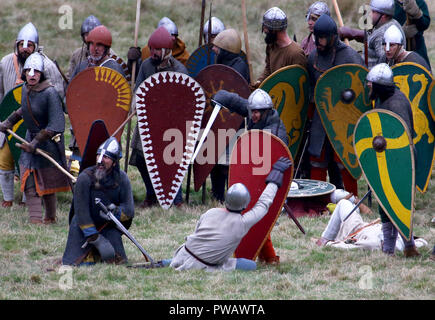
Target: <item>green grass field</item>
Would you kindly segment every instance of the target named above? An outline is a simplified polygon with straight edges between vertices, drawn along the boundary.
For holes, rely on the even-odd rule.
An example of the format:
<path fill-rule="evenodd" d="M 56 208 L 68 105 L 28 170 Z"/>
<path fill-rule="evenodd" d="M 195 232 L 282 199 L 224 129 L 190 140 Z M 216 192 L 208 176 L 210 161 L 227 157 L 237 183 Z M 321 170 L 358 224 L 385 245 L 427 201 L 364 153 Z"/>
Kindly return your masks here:
<path fill-rule="evenodd" d="M 27 210 L 15 204 L 11 209 L 0 208 L 0 300 L 61 299 L 104 299 L 125 300 L 148 299 L 287 300 L 291 299 L 348 300 L 362 299 L 373 300 L 431 300 L 435 299 L 434 262 L 428 259 L 435 240 L 435 230 L 429 222 L 435 215 L 434 184 L 432 179 L 426 194 L 416 194 L 415 234 L 427 240 L 430 246 L 420 249 L 421 257 L 406 260 L 400 252 L 394 259 L 380 253 L 360 250 L 346 251 L 330 248 L 319 248 L 309 239 L 319 236 L 328 223 L 328 217 L 311 218 L 305 217 L 299 220 L 307 232 L 304 236 L 287 216 L 281 215 L 271 234 L 274 247 L 281 259 L 279 266 L 261 266 L 254 272 L 209 273 L 201 271 L 177 272 L 169 268 L 149 270 L 127 268 L 123 266 L 103 265 L 71 269 L 65 269 L 56 264 L 63 254 L 68 232 L 68 214 L 72 197 L 71 193 L 58 195 L 58 223 L 50 226 L 35 226 L 28 223 Z M 0 58 L 11 52 L 17 32 L 25 23 L 32 21 L 39 30 L 41 44 L 49 57 L 57 60 L 63 70 L 67 71 L 69 58 L 74 49 L 81 46 L 79 31 L 83 19 L 91 14 L 96 15 L 113 33 L 113 49 L 125 58 L 129 47 L 134 45 L 135 0 L 84 1 L 80 0 L 22 1 L 0 0 Z M 206 204 L 201 202 L 201 192 L 191 194 L 190 204 L 181 208 L 143 210 L 138 208 L 130 231 L 155 260 L 171 257 L 174 251 L 194 229 L 198 217 L 209 208 L 219 205 L 209 199 L 210 183 L 208 182 Z M 180 36 L 186 43 L 189 52 L 193 52 L 198 43 L 201 1 L 183 0 L 154 1 L 142 0 L 139 45 L 143 46 L 161 17 L 168 16 L 177 23 Z M 262 14 L 271 6 L 280 6 L 289 16 L 289 33 L 301 41 L 306 34 L 305 12 L 312 1 L 303 0 L 283 1 L 247 0 L 248 29 L 254 77 L 259 76 L 264 64 L 264 43 L 260 28 Z M 227 26 L 237 29 L 243 36 L 240 1 L 214 0 L 213 15 L 218 16 Z M 345 25 L 358 26 L 358 6 L 369 1 L 343 1 L 339 2 Z M 140 203 L 145 195 L 145 188 L 136 167 L 130 166 L 128 172 L 132 185 L 136 202 Z M 61 14 L 57 11 L 64 3 L 72 7 L 73 29 L 60 29 L 59 24 Z M 130 263 L 144 263 L 142 255 L 126 237 L 124 243 Z M 435 66 L 435 49 L 431 46 L 435 41 L 435 27 L 433 23 L 425 35 L 431 60 Z M 362 178 L 359 184 L 361 196 L 368 188 Z M 432 15 L 435 15 L 435 3 L 428 1 Z M 366 221 L 374 220 L 379 215 L 363 216 Z M 16 188 L 16 202 L 20 199 L 18 182 Z M 376 202 L 372 208 L 377 213 Z M 358 44 L 351 42 L 358 49 Z"/>

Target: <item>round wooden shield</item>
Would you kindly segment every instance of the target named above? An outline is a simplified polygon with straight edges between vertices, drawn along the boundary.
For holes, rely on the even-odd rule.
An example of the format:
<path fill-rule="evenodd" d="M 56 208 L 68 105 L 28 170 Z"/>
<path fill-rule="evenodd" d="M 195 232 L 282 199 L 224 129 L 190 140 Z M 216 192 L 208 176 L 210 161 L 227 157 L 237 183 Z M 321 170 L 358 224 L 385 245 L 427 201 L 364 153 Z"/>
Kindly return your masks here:
<path fill-rule="evenodd" d="M 145 79 L 136 91 L 136 106 L 139 130 L 144 156 L 149 174 L 158 200 L 162 208 L 167 209 L 171 206 L 175 197 L 181 185 L 190 163 L 199 133 L 206 102 L 204 91 L 198 83 L 188 75 L 176 72 L 159 72 Z"/>
<path fill-rule="evenodd" d="M 240 136 L 235 145 L 232 151 L 229 172 L 229 185 L 240 182 L 244 184 L 250 192 L 251 200 L 248 206 L 242 213 L 243 214 L 248 211 L 255 205 L 266 186 L 265 180 L 272 166 L 279 158 L 283 156 L 293 160 L 290 152 L 287 146 L 276 136 L 266 131 L 260 130 L 249 130 Z M 235 252 L 235 257 L 255 260 L 259 253 L 267 237 L 271 231 L 280 213 L 287 195 L 293 176 L 293 165 L 290 169 L 285 171 L 282 185 L 278 190 L 273 202 L 265 216 L 251 228 L 242 240 Z"/>
<path fill-rule="evenodd" d="M 309 85 L 308 74 L 305 68 L 298 65 L 293 65 L 281 68 L 273 73 L 261 83 L 260 88 L 268 92 L 286 128 L 289 140 L 289 148 L 291 153 L 295 157 L 298 151 L 304 132 L 305 125 L 308 114 L 309 96 Z"/>
<path fill-rule="evenodd" d="M 197 48 L 189 57 L 186 63 L 186 67 L 190 76 L 195 78 L 201 70 L 207 66 L 215 63 L 216 54 L 211 50 L 211 46 L 206 44 Z"/>
<path fill-rule="evenodd" d="M 354 135 L 354 148 L 365 179 L 373 192 L 379 204 L 399 231 L 405 238 L 409 239 L 412 232 L 412 221 L 414 209 L 415 183 L 414 156 L 410 134 L 406 124 L 399 116 L 387 110 L 376 109 L 364 113 L 356 124 Z"/>
<path fill-rule="evenodd" d="M 325 72 L 318 80 L 315 87 L 315 104 L 325 130 L 333 148 L 346 168 L 354 179 L 358 180 L 362 174 L 352 144 L 355 125 L 361 115 L 372 108 L 372 104 L 369 98 L 368 89 L 364 84 L 368 69 L 360 65 L 354 64 L 344 64 L 332 68 Z"/>
<path fill-rule="evenodd" d="M 325 195 L 330 194 L 335 191 L 336 187 L 332 184 L 328 182 L 316 180 L 304 179 L 293 179 L 293 182 L 297 183 L 299 189 L 290 190 L 288 194 L 288 198 L 300 198 L 313 197 Z"/>
<path fill-rule="evenodd" d="M 21 84 L 16 87 L 10 90 L 3 98 L 0 105 L 0 121 L 5 121 L 14 111 L 18 110 L 21 106 L 21 101 L 23 84 Z M 15 143 L 22 143 L 11 135 L 6 135 L 8 145 L 15 163 L 16 168 L 19 169 L 18 162 L 22 149 L 16 146 Z M 22 119 L 16 123 L 12 129 L 14 132 L 24 139 L 26 134 L 27 129 Z"/>
<path fill-rule="evenodd" d="M 194 180 L 194 187 L 195 191 L 199 190 L 206 179 L 231 140 L 234 136 L 242 123 L 244 118 L 236 113 L 230 113 L 227 109 L 222 108 L 217 116 L 203 145 L 196 158 L 193 166 Z M 251 93 L 247 81 L 236 71 L 230 67 L 219 64 L 214 64 L 206 67 L 198 73 L 195 79 L 202 87 L 206 96 L 206 107 L 201 125 L 201 129 L 205 128 L 208 122 L 213 109 L 210 103 L 210 98 L 218 91 L 222 89 L 239 94 L 242 97 L 247 99 Z"/>
<path fill-rule="evenodd" d="M 422 193 L 426 192 L 431 176 L 435 152 L 435 124 L 432 118 L 428 101 L 429 97 L 429 88 L 433 82 L 433 78 L 430 72 L 419 64 L 408 62 L 395 64 L 392 68 L 396 85 L 405 95 L 410 100 L 413 115 L 414 127 L 416 135 L 413 139 L 414 144 L 417 151 L 416 164 L 416 188 Z"/>
<path fill-rule="evenodd" d="M 126 79 L 119 73 L 112 69 L 104 67 L 92 67 L 84 70 L 75 76 L 69 84 L 66 95 L 66 101 L 68 113 L 80 153 L 83 154 L 92 123 L 98 119 L 103 120 L 109 133 L 113 133 L 124 121 L 127 118 L 131 102 L 131 89 Z M 120 141 L 123 130 L 120 130 L 115 137 Z"/>

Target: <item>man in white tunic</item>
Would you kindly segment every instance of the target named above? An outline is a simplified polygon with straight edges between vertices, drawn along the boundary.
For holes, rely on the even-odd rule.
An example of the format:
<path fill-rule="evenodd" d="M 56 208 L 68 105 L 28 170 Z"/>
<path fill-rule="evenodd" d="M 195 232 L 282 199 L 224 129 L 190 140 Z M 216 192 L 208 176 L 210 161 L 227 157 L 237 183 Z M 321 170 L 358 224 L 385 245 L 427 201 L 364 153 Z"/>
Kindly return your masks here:
<path fill-rule="evenodd" d="M 234 184 L 228 189 L 225 201 L 226 208 L 212 208 L 202 215 L 197 223 L 194 233 L 186 237 L 186 242 L 177 249 L 172 260 L 164 260 L 162 264 L 171 266 L 177 270 L 196 269 L 204 269 L 208 271 L 223 270 L 227 271 L 236 269 L 249 270 L 256 270 L 256 262 L 248 259 L 231 257 L 243 238 L 253 226 L 265 216 L 275 197 L 277 190 L 282 184 L 283 174 L 292 164 L 288 158 L 281 157 L 273 166 L 265 181 L 267 185 L 254 207 L 242 215 L 241 212 L 246 208 L 250 201 L 250 194 L 246 187 L 241 183 Z"/>

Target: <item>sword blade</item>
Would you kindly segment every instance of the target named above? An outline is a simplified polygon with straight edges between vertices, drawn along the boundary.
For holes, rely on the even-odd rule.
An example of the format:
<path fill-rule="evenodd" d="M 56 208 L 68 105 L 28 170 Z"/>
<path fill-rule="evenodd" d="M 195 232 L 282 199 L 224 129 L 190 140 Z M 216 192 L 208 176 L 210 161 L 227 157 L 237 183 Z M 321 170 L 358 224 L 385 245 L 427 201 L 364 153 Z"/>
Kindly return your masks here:
<path fill-rule="evenodd" d="M 207 124 L 204 130 L 196 149 L 195 150 L 193 157 L 192 155 L 191 163 L 194 163 L 195 160 L 207 136 L 218 114 L 221 109 L 221 105 L 217 104 L 216 104 L 214 108 Z"/>

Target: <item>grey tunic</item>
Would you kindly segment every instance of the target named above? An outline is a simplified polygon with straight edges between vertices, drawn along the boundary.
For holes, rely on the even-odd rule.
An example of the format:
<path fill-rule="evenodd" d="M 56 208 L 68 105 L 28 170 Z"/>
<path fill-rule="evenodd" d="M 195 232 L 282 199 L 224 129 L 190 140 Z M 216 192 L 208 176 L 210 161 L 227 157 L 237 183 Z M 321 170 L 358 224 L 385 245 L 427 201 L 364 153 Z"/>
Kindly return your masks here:
<path fill-rule="evenodd" d="M 214 208 L 209 210 L 201 216 L 193 233 L 186 237 L 186 242 L 177 249 L 171 262 L 170 266 L 177 270 L 196 269 L 205 269 L 209 271 L 218 270 L 231 270 L 235 269 L 236 259 L 231 257 L 241 241 L 251 228 L 265 216 L 274 200 L 278 187 L 273 183 L 269 183 L 264 190 L 254 207 L 243 215 L 229 211 L 223 208 Z M 192 256 L 185 250 L 185 246 L 198 257 L 202 260 L 208 263 L 218 265 L 215 267 L 209 266 L 204 264 Z"/>
<path fill-rule="evenodd" d="M 82 46 L 81 48 L 77 48 L 73 53 L 70 59 L 69 64 L 69 68 L 66 77 L 67 77 L 69 81 L 74 72 L 76 67 L 82 63 L 82 62 L 87 61 L 87 57 L 89 54 L 86 46 Z M 115 54 L 115 52 L 111 49 L 110 48 L 109 55 Z"/>
<path fill-rule="evenodd" d="M 68 237 L 66 246 L 62 261 L 65 265 L 74 265 L 79 257 L 87 252 L 86 248 L 81 248 L 86 239 L 85 234 L 86 230 L 92 228 L 99 229 L 107 222 L 98 215 L 100 210 L 94 203 L 96 197 L 101 198 L 103 203 L 107 206 L 112 203 L 119 207 L 121 213 L 120 217 L 120 221 L 130 223 L 134 216 L 134 204 L 130 181 L 124 171 L 120 170 L 118 164 L 111 173 L 101 182 L 102 188 L 96 188 L 94 179 L 92 179 L 95 166 L 87 168 L 79 174 L 74 190 L 73 208 L 74 214 L 70 223 Z M 109 224 L 99 232 L 107 238 L 113 246 L 117 254 L 124 259 L 127 259 L 124 249 L 121 237 L 121 233 L 113 224 Z"/>

